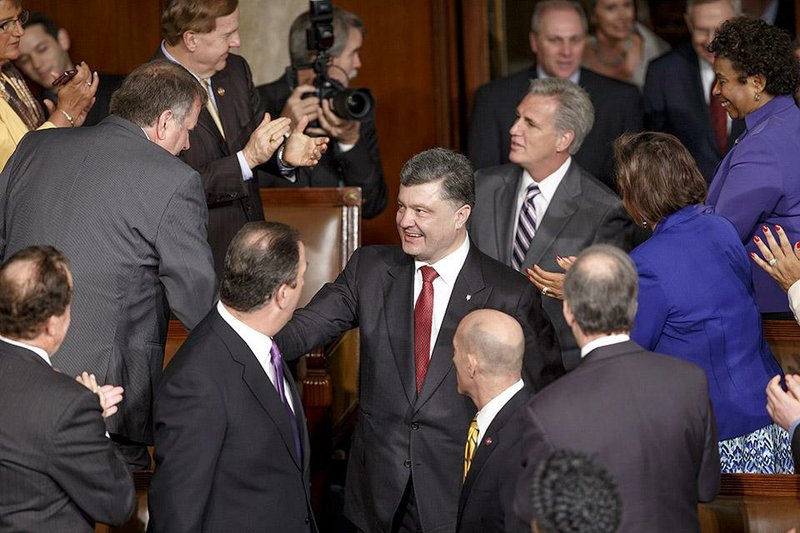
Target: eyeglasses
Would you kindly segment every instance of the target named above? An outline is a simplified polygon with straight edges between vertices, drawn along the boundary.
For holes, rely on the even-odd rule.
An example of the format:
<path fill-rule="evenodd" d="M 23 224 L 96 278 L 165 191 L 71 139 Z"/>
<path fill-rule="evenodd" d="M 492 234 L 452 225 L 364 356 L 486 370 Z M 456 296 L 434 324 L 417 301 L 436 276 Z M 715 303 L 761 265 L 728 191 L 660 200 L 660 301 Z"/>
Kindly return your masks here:
<path fill-rule="evenodd" d="M 8 19 L 4 21 L 0 22 L 0 32 L 7 33 L 13 31 L 16 27 L 17 22 L 22 28 L 26 22 L 27 23 L 29 16 L 29 11 L 23 10 L 16 18 Z"/>

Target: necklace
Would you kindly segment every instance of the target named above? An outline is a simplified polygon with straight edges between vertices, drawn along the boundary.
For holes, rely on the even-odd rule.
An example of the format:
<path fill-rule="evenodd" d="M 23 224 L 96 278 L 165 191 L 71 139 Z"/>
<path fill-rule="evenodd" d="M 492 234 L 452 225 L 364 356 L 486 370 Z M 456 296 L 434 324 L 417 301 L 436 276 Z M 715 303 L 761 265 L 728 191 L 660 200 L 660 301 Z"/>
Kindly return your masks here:
<path fill-rule="evenodd" d="M 592 37 L 590 40 L 590 46 L 598 62 L 609 67 L 617 67 L 623 64 L 627 57 L 628 53 L 632 47 L 633 43 L 631 38 L 626 39 L 623 44 L 623 48 L 618 57 L 610 58 L 610 59 L 603 55 L 601 51 L 596 37 Z"/>

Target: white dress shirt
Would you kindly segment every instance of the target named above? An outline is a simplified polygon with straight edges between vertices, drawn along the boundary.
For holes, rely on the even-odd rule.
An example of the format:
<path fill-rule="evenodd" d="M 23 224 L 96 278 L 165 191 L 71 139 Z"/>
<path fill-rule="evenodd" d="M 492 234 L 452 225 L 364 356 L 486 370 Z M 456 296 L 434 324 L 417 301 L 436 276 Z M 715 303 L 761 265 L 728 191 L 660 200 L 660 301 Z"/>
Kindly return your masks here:
<path fill-rule="evenodd" d="M 540 193 L 533 199 L 537 229 L 545 215 L 547 209 L 557 189 L 564 177 L 571 163 L 571 155 L 557 170 L 537 183 Z M 520 212 L 525 201 L 528 186 L 535 182 L 527 170 L 523 170 L 523 174 L 518 187 L 513 231 L 512 235 L 516 235 L 519 219 Z"/>
<path fill-rule="evenodd" d="M 613 334 L 600 337 L 588 343 L 581 348 L 581 359 L 597 348 L 616 344 L 629 341 L 631 337 L 627 334 Z"/>
<path fill-rule="evenodd" d="M 439 275 L 433 282 L 434 296 L 429 357 L 435 346 L 437 337 L 446 312 L 455 282 L 463 266 L 469 251 L 470 244 L 468 234 L 459 248 L 435 263 L 430 264 L 415 260 L 414 291 L 414 306 L 421 292 L 423 283 L 420 268 L 427 265 L 432 266 Z"/>
<path fill-rule="evenodd" d="M 275 386 L 276 380 L 276 375 L 271 363 L 271 351 L 273 340 L 268 336 L 257 331 L 239 320 L 230 313 L 220 300 L 217 304 L 217 310 L 222 318 L 240 337 L 249 347 L 268 377 L 273 387 L 278 390 Z M 286 399 L 293 412 L 297 412 L 292 400 L 291 391 L 285 375 L 283 387 Z"/>
<path fill-rule="evenodd" d="M 478 427 L 477 445 L 476 448 L 480 446 L 482 437 L 496 416 L 499 412 L 517 392 L 523 388 L 524 384 L 522 379 L 521 379 L 506 389 L 486 404 L 476 415 L 476 419 Z"/>

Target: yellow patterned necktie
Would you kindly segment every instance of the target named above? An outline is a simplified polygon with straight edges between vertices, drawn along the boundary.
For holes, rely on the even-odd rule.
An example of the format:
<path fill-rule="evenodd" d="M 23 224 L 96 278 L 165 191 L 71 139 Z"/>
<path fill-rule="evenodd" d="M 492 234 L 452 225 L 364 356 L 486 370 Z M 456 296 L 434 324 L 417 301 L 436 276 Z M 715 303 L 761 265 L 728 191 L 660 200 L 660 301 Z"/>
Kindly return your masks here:
<path fill-rule="evenodd" d="M 225 136 L 220 117 L 212 95 L 212 89 L 210 79 L 202 79 L 209 96 L 206 106 L 214 122 L 223 138 L 225 138 Z"/>
<path fill-rule="evenodd" d="M 479 427 L 478 429 L 477 419 L 473 418 L 470 424 L 467 441 L 466 441 L 464 457 L 464 467 L 463 482 L 466 478 L 471 465 L 473 455 L 478 443 Z"/>

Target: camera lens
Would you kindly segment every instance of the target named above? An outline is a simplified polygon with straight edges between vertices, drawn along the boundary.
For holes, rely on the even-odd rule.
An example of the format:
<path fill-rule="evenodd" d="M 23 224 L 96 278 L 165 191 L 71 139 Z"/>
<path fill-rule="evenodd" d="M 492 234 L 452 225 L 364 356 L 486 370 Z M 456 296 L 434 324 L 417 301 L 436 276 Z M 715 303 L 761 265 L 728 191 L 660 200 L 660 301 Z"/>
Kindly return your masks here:
<path fill-rule="evenodd" d="M 362 121 L 369 117 L 374 105 L 374 98 L 368 89 L 354 89 L 348 88 L 337 92 L 331 100 L 332 108 L 337 115 L 345 119 L 350 120 Z"/>

